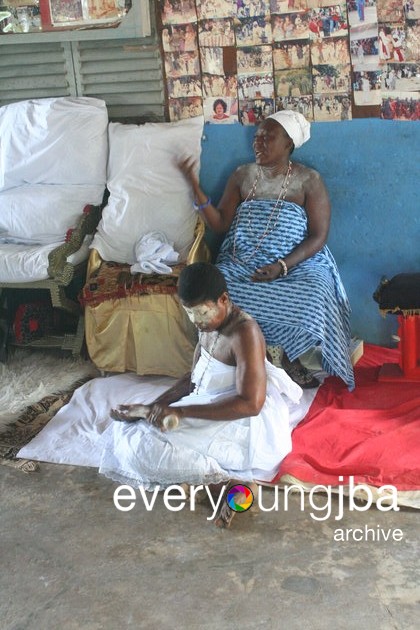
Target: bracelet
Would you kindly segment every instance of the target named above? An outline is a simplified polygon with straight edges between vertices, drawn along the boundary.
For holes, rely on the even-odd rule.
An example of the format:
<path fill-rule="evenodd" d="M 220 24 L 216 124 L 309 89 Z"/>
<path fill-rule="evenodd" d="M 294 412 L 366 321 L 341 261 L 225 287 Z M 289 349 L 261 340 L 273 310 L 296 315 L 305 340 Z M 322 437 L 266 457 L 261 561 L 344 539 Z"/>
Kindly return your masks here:
<path fill-rule="evenodd" d="M 199 211 L 201 211 L 208 207 L 210 204 L 211 206 L 211 199 L 212 198 L 208 197 L 205 203 L 204 203 L 200 205 L 195 202 L 194 200 L 193 205 L 194 210 Z"/>
<path fill-rule="evenodd" d="M 282 277 L 283 277 L 287 276 L 288 270 L 287 264 L 286 263 L 284 259 L 278 259 L 277 262 L 281 266 L 282 270 Z"/>

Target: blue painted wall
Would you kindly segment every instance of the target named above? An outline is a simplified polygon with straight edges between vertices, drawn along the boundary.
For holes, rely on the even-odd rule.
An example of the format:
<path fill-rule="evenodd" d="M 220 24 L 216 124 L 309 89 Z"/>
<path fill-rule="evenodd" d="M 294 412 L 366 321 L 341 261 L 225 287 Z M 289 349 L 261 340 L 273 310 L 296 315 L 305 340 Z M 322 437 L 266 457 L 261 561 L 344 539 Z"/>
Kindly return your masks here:
<path fill-rule="evenodd" d="M 388 346 L 394 345 L 391 337 L 397 330 L 396 317 L 389 315 L 382 317 L 372 295 L 383 275 L 390 277 L 398 273 L 420 271 L 420 212 L 419 169 L 420 123 L 374 119 L 360 119 L 351 121 L 312 124 L 311 140 L 293 154 L 293 159 L 319 170 L 325 181 L 332 201 L 332 219 L 328 244 L 336 260 L 352 306 L 352 333 L 368 342 Z M 203 139 L 200 181 L 204 190 L 216 203 L 221 195 L 228 176 L 237 165 L 254 159 L 252 144 L 255 128 L 238 125 L 206 125 Z M 211 244 L 217 249 L 218 240 L 210 238 Z"/>

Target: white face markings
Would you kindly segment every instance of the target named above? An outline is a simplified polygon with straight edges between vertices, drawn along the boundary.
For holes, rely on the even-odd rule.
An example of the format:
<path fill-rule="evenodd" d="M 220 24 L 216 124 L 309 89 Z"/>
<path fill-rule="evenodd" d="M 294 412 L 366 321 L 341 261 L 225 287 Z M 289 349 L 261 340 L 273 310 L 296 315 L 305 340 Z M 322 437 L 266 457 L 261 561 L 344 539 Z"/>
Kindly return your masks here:
<path fill-rule="evenodd" d="M 212 305 L 204 303 L 192 307 L 183 306 L 191 322 L 198 327 L 202 326 L 206 326 L 217 316 L 218 312 L 218 308 L 216 304 Z"/>

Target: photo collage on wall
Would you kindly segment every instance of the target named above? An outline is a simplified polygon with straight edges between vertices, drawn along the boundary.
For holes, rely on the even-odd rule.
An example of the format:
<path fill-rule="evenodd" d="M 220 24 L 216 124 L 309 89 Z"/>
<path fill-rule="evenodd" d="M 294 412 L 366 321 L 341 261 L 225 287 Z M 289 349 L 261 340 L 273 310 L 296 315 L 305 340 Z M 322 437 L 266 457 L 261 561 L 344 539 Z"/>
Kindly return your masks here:
<path fill-rule="evenodd" d="M 204 114 L 206 123 L 255 125 L 275 111 L 289 109 L 301 112 L 308 120 L 321 121 L 349 120 L 356 109 L 359 116 L 370 115 L 407 120 L 419 119 L 420 92 L 419 37 L 420 0 L 351 0 L 336 4 L 329 0 L 159 0 L 159 6 L 170 121 Z"/>

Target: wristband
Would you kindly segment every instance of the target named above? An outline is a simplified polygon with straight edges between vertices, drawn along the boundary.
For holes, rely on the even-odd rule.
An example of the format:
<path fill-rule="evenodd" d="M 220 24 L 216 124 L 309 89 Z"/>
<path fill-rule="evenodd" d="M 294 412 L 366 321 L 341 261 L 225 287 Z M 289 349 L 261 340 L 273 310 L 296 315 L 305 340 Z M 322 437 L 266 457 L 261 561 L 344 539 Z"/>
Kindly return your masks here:
<path fill-rule="evenodd" d="M 211 199 L 212 198 L 208 197 L 205 203 L 204 203 L 200 205 L 195 202 L 194 200 L 193 205 L 194 210 L 199 211 L 201 211 L 208 207 L 210 204 L 211 206 Z"/>
<path fill-rule="evenodd" d="M 288 270 L 287 265 L 284 259 L 278 259 L 277 262 L 281 266 L 282 270 L 282 277 L 283 277 L 287 276 Z"/>

